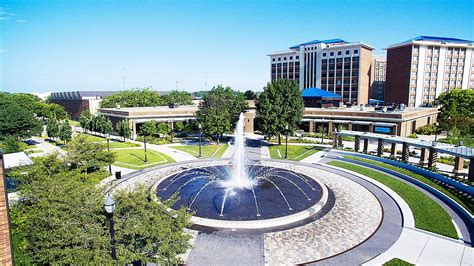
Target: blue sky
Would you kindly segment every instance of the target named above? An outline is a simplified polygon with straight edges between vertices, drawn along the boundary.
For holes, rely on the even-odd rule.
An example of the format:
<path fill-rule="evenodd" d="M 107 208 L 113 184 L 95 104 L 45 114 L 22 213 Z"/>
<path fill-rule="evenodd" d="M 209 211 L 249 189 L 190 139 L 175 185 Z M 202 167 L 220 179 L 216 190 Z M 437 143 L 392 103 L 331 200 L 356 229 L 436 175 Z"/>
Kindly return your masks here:
<path fill-rule="evenodd" d="M 0 90 L 14 92 L 38 92 L 72 90 L 113 90 L 122 88 L 122 73 L 125 72 L 125 88 L 152 86 L 156 90 L 168 90 L 176 88 L 176 80 L 179 88 L 193 91 L 208 88 L 218 84 L 228 85 L 237 90 L 253 89 L 260 90 L 269 80 L 269 60 L 266 55 L 273 51 L 285 50 L 292 45 L 316 39 L 341 38 L 350 41 L 361 41 L 376 47 L 376 54 L 384 53 L 383 48 L 419 35 L 429 35 L 473 39 L 474 1 L 245 1 L 48 1 L 1 0 L 0 8 Z"/>

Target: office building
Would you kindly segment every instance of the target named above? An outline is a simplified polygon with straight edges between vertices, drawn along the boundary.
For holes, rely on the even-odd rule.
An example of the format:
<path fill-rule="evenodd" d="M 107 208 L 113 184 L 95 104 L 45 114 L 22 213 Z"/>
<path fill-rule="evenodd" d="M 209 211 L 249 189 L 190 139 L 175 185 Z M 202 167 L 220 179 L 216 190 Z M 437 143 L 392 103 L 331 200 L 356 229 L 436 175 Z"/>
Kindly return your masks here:
<path fill-rule="evenodd" d="M 370 99 L 384 101 L 384 95 L 386 83 L 386 60 L 385 56 L 374 55 L 371 70 L 372 70 L 371 77 L 374 82 L 371 82 L 371 86 L 369 91 L 369 95 Z"/>
<path fill-rule="evenodd" d="M 317 40 L 304 43 L 290 47 L 288 51 L 276 52 L 269 54 L 271 67 L 271 80 L 286 79 L 295 80 L 299 85 L 302 90 L 308 88 L 319 88 L 342 96 L 344 103 L 352 105 L 355 104 L 368 104 L 369 89 L 372 81 L 370 76 L 371 72 L 372 56 L 373 47 L 360 42 L 349 42 L 339 39 L 332 39 L 330 40 Z"/>
<path fill-rule="evenodd" d="M 404 42 L 392 45 L 387 48 L 387 76 L 385 98 L 385 103 L 406 103 L 409 107 L 426 106 L 430 106 L 440 94 L 449 90 L 457 88 L 464 89 L 474 89 L 474 64 L 473 41 L 453 38 L 423 36 L 419 36 Z"/>

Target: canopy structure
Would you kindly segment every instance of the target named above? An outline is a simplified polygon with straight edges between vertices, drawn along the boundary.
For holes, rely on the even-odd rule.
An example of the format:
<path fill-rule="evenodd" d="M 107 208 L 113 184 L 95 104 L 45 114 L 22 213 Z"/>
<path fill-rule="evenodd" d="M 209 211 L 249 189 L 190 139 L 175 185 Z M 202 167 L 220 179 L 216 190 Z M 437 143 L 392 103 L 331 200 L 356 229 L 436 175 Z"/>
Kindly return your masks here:
<path fill-rule="evenodd" d="M 330 99 L 342 99 L 342 96 L 339 95 L 328 91 L 313 87 L 314 88 L 308 88 L 303 90 L 302 93 L 302 97 L 305 98 L 310 98 L 325 99 L 323 100 Z"/>

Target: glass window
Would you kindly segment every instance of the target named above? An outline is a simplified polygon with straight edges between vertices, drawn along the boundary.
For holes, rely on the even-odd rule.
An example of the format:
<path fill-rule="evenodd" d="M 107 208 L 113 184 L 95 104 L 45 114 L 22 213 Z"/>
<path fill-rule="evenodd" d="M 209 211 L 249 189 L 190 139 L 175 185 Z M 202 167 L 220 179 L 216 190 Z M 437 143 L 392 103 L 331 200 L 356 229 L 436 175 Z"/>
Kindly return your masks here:
<path fill-rule="evenodd" d="M 338 51 L 338 55 L 342 55 L 342 52 L 340 51 Z"/>
<path fill-rule="evenodd" d="M 334 56 L 334 52 L 330 52 L 330 56 Z"/>
<path fill-rule="evenodd" d="M 347 55 L 351 52 L 348 50 L 346 50 L 345 53 Z"/>
<path fill-rule="evenodd" d="M 284 57 L 283 60 L 287 60 L 287 57 Z"/>
<path fill-rule="evenodd" d="M 358 49 L 354 50 L 354 54 L 358 54 L 358 50 L 356 50 Z"/>
<path fill-rule="evenodd" d="M 326 57 L 326 53 L 323 53 L 322 56 L 325 57 Z"/>
<path fill-rule="evenodd" d="M 292 60 L 293 58 L 291 55 L 289 59 Z"/>
<path fill-rule="evenodd" d="M 299 58 L 299 56 L 296 56 L 297 61 Z"/>
<path fill-rule="evenodd" d="M 279 56 L 278 61 L 281 61 L 281 58 Z"/>

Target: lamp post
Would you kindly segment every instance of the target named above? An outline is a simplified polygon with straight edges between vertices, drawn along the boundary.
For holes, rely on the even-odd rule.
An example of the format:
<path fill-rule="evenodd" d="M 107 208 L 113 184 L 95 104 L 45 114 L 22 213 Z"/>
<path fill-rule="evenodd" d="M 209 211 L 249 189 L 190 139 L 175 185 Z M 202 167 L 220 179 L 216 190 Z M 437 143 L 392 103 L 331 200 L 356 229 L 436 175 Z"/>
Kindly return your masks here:
<path fill-rule="evenodd" d="M 202 124 L 200 123 L 198 124 L 199 132 L 199 151 L 198 158 L 201 158 L 202 156 L 202 150 L 201 146 L 202 136 Z"/>
<path fill-rule="evenodd" d="M 116 260 L 117 259 L 116 254 L 115 242 L 114 233 L 115 235 L 114 227 L 113 216 L 115 209 L 115 202 L 110 195 L 108 195 L 104 203 L 104 207 L 106 214 L 107 217 L 109 221 L 109 231 L 111 239 L 111 253 L 112 259 Z"/>
<path fill-rule="evenodd" d="M 146 142 L 146 138 L 147 134 L 144 134 L 144 161 L 147 162 L 147 153 Z"/>
<path fill-rule="evenodd" d="M 107 142 L 108 151 L 110 154 L 110 134 L 108 133 L 106 134 Z M 109 173 L 112 174 L 112 170 L 110 162 L 109 165 Z"/>
<path fill-rule="evenodd" d="M 288 123 L 285 127 L 286 135 L 286 146 L 285 155 L 285 159 L 289 158 L 288 157 L 288 130 L 289 128 Z"/>
<path fill-rule="evenodd" d="M 438 130 L 439 124 L 439 122 L 436 122 L 435 125 L 436 129 L 435 127 L 435 141 L 437 141 L 438 136 L 438 132 L 439 128 Z"/>

